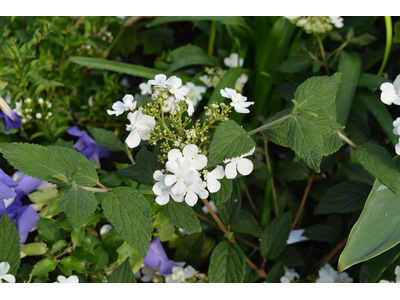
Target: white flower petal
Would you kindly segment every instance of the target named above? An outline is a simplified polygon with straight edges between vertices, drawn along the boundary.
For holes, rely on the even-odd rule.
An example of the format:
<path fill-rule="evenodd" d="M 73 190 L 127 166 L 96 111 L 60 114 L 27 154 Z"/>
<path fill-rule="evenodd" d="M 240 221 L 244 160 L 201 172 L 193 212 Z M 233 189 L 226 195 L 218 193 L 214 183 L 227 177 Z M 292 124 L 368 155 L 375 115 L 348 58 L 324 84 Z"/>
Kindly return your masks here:
<path fill-rule="evenodd" d="M 134 148 L 138 146 L 139 145 L 141 140 L 140 135 L 136 130 L 135 131 L 131 131 L 129 135 L 128 136 L 125 141 L 129 148 Z"/>
<path fill-rule="evenodd" d="M 241 174 L 244 176 L 246 176 L 250 174 L 253 170 L 254 165 L 253 165 L 252 161 L 246 158 L 240 158 L 238 162 L 237 168 L 240 174 Z"/>
<path fill-rule="evenodd" d="M 236 171 L 237 163 L 233 161 L 229 163 L 228 163 L 225 168 L 225 174 L 226 178 L 231 179 L 235 178 L 237 175 L 237 169 Z"/>

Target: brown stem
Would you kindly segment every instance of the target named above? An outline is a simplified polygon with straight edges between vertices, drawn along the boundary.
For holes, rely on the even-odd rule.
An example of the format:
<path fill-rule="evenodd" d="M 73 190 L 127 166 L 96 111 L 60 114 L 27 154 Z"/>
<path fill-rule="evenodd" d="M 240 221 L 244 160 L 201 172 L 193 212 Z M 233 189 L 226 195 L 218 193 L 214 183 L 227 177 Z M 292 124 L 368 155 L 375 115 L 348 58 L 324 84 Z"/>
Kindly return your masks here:
<path fill-rule="evenodd" d="M 245 187 L 245 191 L 246 197 L 247 197 L 254 212 L 257 218 L 260 219 L 260 216 L 255 205 L 251 196 L 248 189 L 249 182 L 247 182 Z"/>
<path fill-rule="evenodd" d="M 309 191 L 310 193 L 311 186 L 313 182 L 314 178 L 314 173 L 312 173 L 310 177 L 308 179 L 307 185 L 298 211 L 296 215 L 295 219 L 292 225 L 292 229 L 294 229 L 298 223 L 299 226 L 300 224 L 300 220 L 302 216 L 304 209 L 305 204 L 308 197 Z"/>
<path fill-rule="evenodd" d="M 214 219 L 217 223 L 219 227 L 223 232 L 223 233 L 227 233 L 228 231 L 218 216 L 213 210 L 210 205 L 207 199 L 202 199 L 203 202 L 207 208 Z"/>
<path fill-rule="evenodd" d="M 319 270 L 322 267 L 327 263 L 329 263 L 335 256 L 340 250 L 344 248 L 347 242 L 348 238 L 348 236 L 347 236 L 342 240 L 332 249 L 328 255 L 326 255 L 319 265 L 315 271 Z"/>
<path fill-rule="evenodd" d="M 72 247 L 67 248 L 65 251 L 64 251 L 60 253 L 59 254 L 54 256 L 55 260 L 56 259 L 62 256 L 71 252 L 72 251 Z"/>

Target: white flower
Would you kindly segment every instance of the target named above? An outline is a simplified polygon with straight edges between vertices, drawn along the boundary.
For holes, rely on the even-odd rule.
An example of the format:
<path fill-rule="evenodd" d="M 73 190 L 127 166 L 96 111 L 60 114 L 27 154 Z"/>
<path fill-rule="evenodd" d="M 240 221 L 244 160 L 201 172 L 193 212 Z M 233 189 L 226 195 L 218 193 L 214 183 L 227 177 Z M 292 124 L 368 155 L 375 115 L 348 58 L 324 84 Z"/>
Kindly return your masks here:
<path fill-rule="evenodd" d="M 57 283 L 79 283 L 79 278 L 75 275 L 73 275 L 67 278 L 64 276 L 61 275 L 57 277 L 58 282 L 54 282 Z"/>
<path fill-rule="evenodd" d="M 207 87 L 211 87 L 212 85 L 211 79 L 208 75 L 204 75 L 199 77 L 199 81 L 200 81 L 206 85 Z"/>
<path fill-rule="evenodd" d="M 151 85 L 148 81 L 147 83 L 144 82 L 140 84 L 139 87 L 141 91 L 141 95 L 150 95 L 152 94 L 152 90 Z"/>
<path fill-rule="evenodd" d="M 288 245 L 300 242 L 309 240 L 308 238 L 302 235 L 304 233 L 305 229 L 298 229 L 294 230 L 291 230 L 289 237 L 287 241 L 287 245 Z"/>
<path fill-rule="evenodd" d="M 167 81 L 166 84 L 170 92 L 174 95 L 177 100 L 185 100 L 185 96 L 189 93 L 189 88 L 186 86 L 182 86 L 182 80 L 179 78 L 175 76 L 171 76 Z"/>
<path fill-rule="evenodd" d="M 205 175 L 206 183 L 207 181 L 207 189 L 208 189 L 210 193 L 215 193 L 219 191 L 221 187 L 221 185 L 219 181 L 217 180 L 221 180 L 224 176 L 224 170 L 222 166 L 217 166 L 213 171 L 209 172 Z"/>
<path fill-rule="evenodd" d="M 38 101 L 39 104 L 42 105 L 43 105 L 44 101 L 42 98 L 39 98 Z"/>
<path fill-rule="evenodd" d="M 142 266 L 141 272 L 143 273 L 143 277 L 142 275 L 141 279 L 144 282 L 153 282 L 156 275 L 156 269 L 152 268 L 150 268 L 145 266 L 143 268 Z"/>
<path fill-rule="evenodd" d="M 122 114 L 126 111 L 135 109 L 136 107 L 136 101 L 134 101 L 134 97 L 132 95 L 128 94 L 123 97 L 122 102 L 120 101 L 115 102 L 112 106 L 112 107 L 114 110 L 115 111 L 110 110 L 106 110 L 109 115 L 114 115 L 118 116 Z"/>
<path fill-rule="evenodd" d="M 248 75 L 244 73 L 236 80 L 236 84 L 240 84 L 243 85 L 247 83 L 248 79 Z"/>
<path fill-rule="evenodd" d="M 173 149 L 169 151 L 168 156 L 168 161 L 175 161 L 183 157 L 184 158 L 188 159 L 190 163 L 190 168 L 194 170 L 202 170 L 207 164 L 207 159 L 205 155 L 199 154 L 198 153 L 199 149 L 196 145 L 190 144 L 191 145 L 186 145 L 183 149 L 183 156 L 181 151 L 177 149 Z"/>
<path fill-rule="evenodd" d="M 42 118 L 42 114 L 40 113 L 36 113 L 36 117 L 37 119 L 41 119 Z"/>
<path fill-rule="evenodd" d="M 239 60 L 239 56 L 237 53 L 233 53 L 228 57 L 224 58 L 224 63 L 227 67 L 232 68 L 238 67 L 238 66 L 242 67 L 243 65 L 244 60 L 241 57 Z"/>
<path fill-rule="evenodd" d="M 102 226 L 100 230 L 100 235 L 102 236 L 108 233 L 112 228 L 113 227 L 109 224 L 106 224 Z"/>
<path fill-rule="evenodd" d="M 143 115 L 141 111 L 138 110 L 133 113 L 131 111 L 128 115 L 128 118 L 131 123 L 130 125 L 126 125 L 126 130 L 131 132 L 130 133 L 125 141 L 129 148 L 134 148 L 138 146 L 141 140 L 149 140 L 150 136 L 149 135 L 151 131 L 155 126 L 155 119 L 152 117 L 147 115 Z"/>
<path fill-rule="evenodd" d="M 226 178 L 231 179 L 235 178 L 237 175 L 237 170 L 241 175 L 245 176 L 249 175 L 252 171 L 254 166 L 253 165 L 252 161 L 244 157 L 250 156 L 254 153 L 255 149 L 255 146 L 251 151 L 238 157 L 224 160 L 224 163 L 227 164 L 225 168 L 225 174 Z"/>
<path fill-rule="evenodd" d="M 185 202 L 190 206 L 194 206 L 197 202 L 199 196 L 202 199 L 207 199 L 209 195 L 208 191 L 204 188 L 206 188 L 206 182 L 202 181 L 199 176 L 198 176 L 194 182 L 186 187 L 186 191 Z"/>
<path fill-rule="evenodd" d="M 320 269 L 318 273 L 319 277 L 316 281 L 316 283 L 352 283 L 353 279 L 345 272 L 339 273 L 334 269 L 332 267 L 329 263 L 327 263 Z"/>
<path fill-rule="evenodd" d="M 395 282 L 394 281 L 380 280 L 379 283 L 395 283 L 400 283 L 400 266 L 396 266 L 395 270 L 396 280 Z"/>
<path fill-rule="evenodd" d="M 164 101 L 164 105 L 163 109 L 164 113 L 170 113 L 171 111 L 174 112 L 177 107 L 179 111 L 178 101 L 172 96 L 168 98 L 168 99 Z"/>
<path fill-rule="evenodd" d="M 293 20 L 300 17 L 301 16 L 285 16 L 285 18 L 289 20 Z"/>
<path fill-rule="evenodd" d="M 399 117 L 394 121 L 393 122 L 393 133 L 396 135 L 400 135 L 400 117 Z"/>
<path fill-rule="evenodd" d="M 172 271 L 173 273 L 174 274 L 167 275 L 165 279 L 166 279 L 166 283 L 185 283 L 186 281 L 186 279 L 193 277 L 196 272 L 196 271 L 193 267 L 189 266 L 185 268 L 181 267 L 173 267 Z"/>
<path fill-rule="evenodd" d="M 172 173 L 166 176 L 164 182 L 166 186 L 171 186 L 171 192 L 176 195 L 184 195 L 187 190 L 187 186 L 192 184 L 196 182 L 199 177 L 198 172 L 192 169 L 191 164 L 189 159 L 185 158 L 180 158 L 173 161 L 168 161 L 166 164 L 166 170 Z"/>
<path fill-rule="evenodd" d="M 381 101 L 386 104 L 389 105 L 393 104 L 400 105 L 400 75 L 398 75 L 395 80 L 392 84 L 388 82 L 381 85 L 380 88 L 382 92 L 381 95 Z"/>
<path fill-rule="evenodd" d="M 177 202 L 182 202 L 183 200 L 183 196 L 179 195 L 175 195 L 171 193 L 171 186 L 166 186 L 165 183 L 165 177 L 168 176 L 164 174 L 160 171 L 158 170 L 154 172 L 153 177 L 157 182 L 154 185 L 152 190 L 157 196 L 155 200 L 159 205 L 164 205 L 168 203 L 170 198 L 170 196 Z"/>
<path fill-rule="evenodd" d="M 285 275 L 280 278 L 281 283 L 289 283 L 295 279 L 295 278 L 299 279 L 300 277 L 299 275 L 294 269 L 288 268 L 285 266 L 284 267 L 285 271 Z"/>
<path fill-rule="evenodd" d="M 150 80 L 149 79 L 148 84 L 152 85 L 156 87 L 165 88 L 167 88 L 167 79 L 166 75 L 162 74 L 157 74 L 159 75 L 156 75 L 154 80 Z"/>
<path fill-rule="evenodd" d="M 220 92 L 221 96 L 226 98 L 231 99 L 233 95 L 237 94 L 237 91 L 233 89 L 229 88 L 224 88 L 226 89 L 221 89 Z"/>
<path fill-rule="evenodd" d="M 188 116 L 192 116 L 192 115 L 194 112 L 194 105 L 192 101 L 193 100 L 191 100 L 187 98 L 186 100 L 185 98 L 185 102 L 186 102 L 188 107 L 187 110 Z"/>
<path fill-rule="evenodd" d="M 217 208 L 213 201 L 209 201 L 210 206 L 213 211 L 216 212 L 217 212 Z M 209 211 L 207 207 L 205 205 L 202 209 L 205 214 L 209 213 Z"/>
<path fill-rule="evenodd" d="M 228 88 L 223 89 L 225 90 L 221 89 L 220 92 L 221 96 L 232 100 L 233 101 L 229 104 L 234 107 L 235 111 L 239 113 L 249 113 L 250 111 L 247 107 L 255 103 L 253 102 L 247 102 L 247 98 L 236 92 L 236 90 Z"/>
<path fill-rule="evenodd" d="M 11 274 L 8 274 L 9 270 L 10 270 L 10 266 L 8 262 L 1 262 L 0 265 L 0 283 L 4 282 L 3 281 L 3 280 L 9 283 L 15 283 L 16 281 L 15 277 Z"/>
<path fill-rule="evenodd" d="M 395 147 L 395 151 L 397 155 L 400 155 L 400 142 L 396 144 Z"/>
<path fill-rule="evenodd" d="M 189 88 L 189 92 L 187 96 L 189 99 L 193 101 L 193 105 L 196 106 L 197 102 L 201 100 L 202 98 L 202 93 L 203 95 L 206 91 L 206 87 L 202 86 L 197 86 L 193 83 L 191 82 L 187 82 L 185 86 Z"/>
<path fill-rule="evenodd" d="M 344 26 L 343 22 L 343 18 L 342 18 L 339 16 L 330 16 L 331 21 L 333 25 L 337 28 L 342 28 Z"/>

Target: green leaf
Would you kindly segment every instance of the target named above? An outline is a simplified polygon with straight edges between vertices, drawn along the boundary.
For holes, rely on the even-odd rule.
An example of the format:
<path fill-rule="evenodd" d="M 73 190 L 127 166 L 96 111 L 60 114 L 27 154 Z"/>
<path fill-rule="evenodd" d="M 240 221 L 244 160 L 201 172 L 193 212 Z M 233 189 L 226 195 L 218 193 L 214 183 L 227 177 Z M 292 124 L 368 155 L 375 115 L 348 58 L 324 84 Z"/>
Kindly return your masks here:
<path fill-rule="evenodd" d="M 167 60 L 171 60 L 172 62 L 169 67 L 167 71 L 173 72 L 177 70 L 185 67 L 197 65 L 212 66 L 216 66 L 219 64 L 219 60 L 217 58 L 208 56 L 200 47 L 193 45 L 187 45 L 178 48 L 174 50 L 168 55 Z"/>
<path fill-rule="evenodd" d="M 320 164 L 322 159 L 323 141 L 322 135 L 316 126 L 309 122 L 304 118 L 300 116 L 292 116 L 289 120 L 288 124 L 289 128 L 288 131 L 287 142 L 290 148 L 311 168 L 320 173 Z"/>
<path fill-rule="evenodd" d="M 344 51 L 341 51 L 339 62 L 338 72 L 342 73 L 342 78 L 339 85 L 339 88 L 337 92 L 336 103 L 337 119 L 340 124 L 346 125 L 347 120 L 353 100 L 358 83 L 358 80 L 360 76 L 362 64 L 361 57 L 357 54 L 349 54 Z"/>
<path fill-rule="evenodd" d="M 117 138 L 113 132 L 100 128 L 88 127 L 88 129 L 91 135 L 96 142 L 102 147 L 109 150 L 118 152 L 119 151 L 124 151 L 125 147 L 121 140 Z"/>
<path fill-rule="evenodd" d="M 339 240 L 340 240 L 340 236 L 338 232 L 333 228 L 330 226 L 323 224 L 319 224 L 308 227 L 302 235 L 307 237 L 311 240 L 325 242 L 335 242 Z"/>
<path fill-rule="evenodd" d="M 259 224 L 252 214 L 246 211 L 242 210 L 241 210 L 238 215 L 233 218 L 231 223 L 231 227 L 234 232 L 238 232 L 245 233 L 252 235 L 256 237 L 261 237 L 262 233 L 262 230 Z"/>
<path fill-rule="evenodd" d="M 373 42 L 373 41 L 377 39 L 377 38 L 368 33 L 365 33 L 361 35 L 356 37 L 352 38 L 349 42 L 353 44 L 364 46 L 368 45 Z"/>
<path fill-rule="evenodd" d="M 333 187 L 326 192 L 317 207 L 314 213 L 317 214 L 345 213 L 361 210 L 363 207 L 371 189 L 370 185 L 361 182 L 353 181 L 345 181 Z"/>
<path fill-rule="evenodd" d="M 205 236 L 203 231 L 199 233 L 193 233 L 188 235 L 183 239 L 183 243 L 177 249 L 174 256 L 174 261 L 185 261 L 189 265 L 193 264 L 197 264 L 201 257 L 202 256 L 205 244 Z"/>
<path fill-rule="evenodd" d="M 360 77 L 358 81 L 358 87 L 362 87 L 372 89 L 376 89 L 380 87 L 382 83 L 389 82 L 389 80 L 383 77 L 379 76 L 375 74 L 365 73 L 361 73 Z M 383 102 L 382 105 L 384 105 Z"/>
<path fill-rule="evenodd" d="M 390 265 L 396 261 L 400 254 L 400 245 L 397 245 L 389 250 L 365 262 L 365 265 L 368 271 L 370 278 L 372 282 L 377 282 L 382 274 Z"/>
<path fill-rule="evenodd" d="M 130 166 L 127 168 L 117 171 L 118 176 L 119 175 L 149 186 L 153 186 L 154 182 L 153 175 L 156 170 L 160 170 L 161 166 L 158 160 L 156 155 L 147 150 L 145 147 L 141 147 L 138 153 L 135 158 L 135 164 Z"/>
<path fill-rule="evenodd" d="M 229 159 L 233 158 L 238 157 L 249 152 L 254 148 L 256 144 L 254 141 L 242 127 L 232 120 L 228 120 L 221 123 L 214 133 L 214 136 L 210 146 L 209 154 L 209 158 L 208 165 L 211 166 L 216 165 L 222 163 L 225 159 Z"/>
<path fill-rule="evenodd" d="M 356 264 L 373 258 L 381 254 L 399 244 L 400 240 L 400 230 L 399 232 L 400 221 L 399 217 L 400 213 L 400 197 L 394 193 L 380 182 L 376 180 L 373 188 L 367 200 L 364 208 L 358 220 L 351 230 L 347 244 L 340 257 L 339 262 L 340 272 Z"/>
<path fill-rule="evenodd" d="M 245 271 L 245 256 L 243 252 L 237 244 L 229 243 L 228 241 L 224 240 L 217 245 L 213 251 L 211 255 L 209 268 L 208 273 L 209 279 L 211 283 L 242 283 L 244 279 Z"/>
<path fill-rule="evenodd" d="M 160 74 L 164 74 L 168 76 L 172 75 L 168 72 L 162 71 L 141 66 L 125 63 L 108 60 L 96 58 L 84 57 L 72 56 L 68 58 L 70 61 L 79 65 L 101 70 L 116 72 L 121 74 L 125 74 L 139 77 L 147 79 L 151 79 L 155 77 L 155 75 Z"/>
<path fill-rule="evenodd" d="M 284 276 L 285 274 L 284 266 L 282 262 L 278 262 L 269 270 L 266 282 L 271 283 L 281 283 L 280 278 Z"/>
<path fill-rule="evenodd" d="M 238 215 L 241 209 L 241 195 L 239 187 L 237 182 L 233 182 L 233 188 L 232 193 L 229 199 L 225 203 L 220 206 L 217 206 L 217 210 L 218 214 L 220 217 L 222 222 L 226 225 L 233 219 Z"/>
<path fill-rule="evenodd" d="M 279 216 L 275 219 L 267 226 L 262 235 L 261 242 L 261 252 L 262 256 L 269 259 L 273 259 L 277 257 L 283 250 L 285 246 L 290 233 L 292 222 L 292 217 L 289 211 Z"/>
<path fill-rule="evenodd" d="M 398 173 L 395 162 L 385 148 L 379 145 L 373 144 L 365 144 L 356 149 L 356 154 L 357 159 L 364 168 L 385 185 L 391 190 L 396 193 L 398 182 Z"/>
<path fill-rule="evenodd" d="M 303 267 L 305 266 L 305 262 L 302 256 L 298 251 L 291 247 L 285 247 L 278 257 L 273 260 L 277 262 L 282 261 L 285 266 L 290 267 Z"/>
<path fill-rule="evenodd" d="M 283 179 L 289 181 L 297 181 L 306 180 L 308 176 L 309 170 L 302 162 L 288 161 L 283 161 L 285 162 L 281 162 L 276 165 L 276 169 L 274 172 L 274 176 L 277 178 Z"/>
<path fill-rule="evenodd" d="M 64 239 L 64 235 L 62 230 L 58 228 L 54 220 L 50 219 L 42 218 L 38 221 L 38 231 L 40 236 L 48 243 L 52 245 L 56 243 L 56 242 Z"/>
<path fill-rule="evenodd" d="M 294 100 L 296 100 L 300 109 L 303 110 L 316 111 L 327 107 L 331 105 L 335 102 L 336 94 L 338 90 L 338 86 L 340 81 L 341 75 L 340 73 L 336 73 L 328 78 L 328 76 L 312 77 L 308 79 L 297 88 L 294 96 Z"/>
<path fill-rule="evenodd" d="M 58 202 L 58 206 L 65 212 L 75 230 L 79 229 L 84 224 L 86 219 L 89 215 L 93 214 L 97 206 L 97 202 L 94 197 L 93 193 L 87 191 L 83 188 L 79 186 L 74 185 L 69 189 L 67 193 L 60 198 Z"/>
<path fill-rule="evenodd" d="M 149 248 L 151 239 L 152 227 L 150 209 L 150 205 L 146 198 L 142 195 L 140 191 L 127 187 L 117 187 L 102 200 L 102 205 L 105 215 L 120 236 L 133 247 L 144 257 L 145 257 Z"/>
<path fill-rule="evenodd" d="M 378 122 L 382 129 L 386 135 L 390 140 L 393 146 L 397 144 L 399 139 L 398 136 L 394 135 L 393 130 L 393 121 L 392 117 L 384 103 L 379 100 L 379 98 L 370 91 L 360 89 L 357 93 L 356 96 L 371 112 L 374 116 Z"/>
<path fill-rule="evenodd" d="M 214 202 L 217 207 L 220 206 L 230 199 L 231 194 L 232 196 L 233 186 L 233 181 L 228 179 L 225 177 L 219 182 L 221 183 L 221 187 L 219 191 L 215 193 L 210 193 L 210 196 Z"/>
<path fill-rule="evenodd" d="M 277 70 L 283 73 L 300 73 L 305 71 L 312 66 L 313 62 L 313 60 L 308 53 L 301 53 L 289 58 L 280 64 L 277 68 Z"/>
<path fill-rule="evenodd" d="M 30 274 L 33 276 L 45 276 L 50 272 L 54 271 L 57 266 L 58 263 L 56 259 L 52 258 L 44 258 L 36 263 L 32 270 Z"/>
<path fill-rule="evenodd" d="M 215 88 L 208 102 L 208 105 L 214 103 L 219 103 L 224 102 L 226 98 L 223 98 L 220 93 L 220 89 L 225 89 L 226 87 L 233 88 L 236 82 L 236 80 L 246 71 L 242 68 L 237 67 L 239 68 L 233 68 L 229 69 L 221 79 Z"/>
<path fill-rule="evenodd" d="M 10 266 L 9 274 L 16 275 L 18 268 L 20 264 L 20 239 L 18 231 L 4 210 L 0 220 L 0 262 L 7 262 Z"/>
<path fill-rule="evenodd" d="M 135 283 L 137 282 L 134 275 L 130 264 L 129 259 L 126 259 L 124 263 L 114 270 L 108 278 L 107 283 Z"/>
<path fill-rule="evenodd" d="M 185 231 L 190 233 L 203 231 L 199 221 L 194 212 L 192 208 L 183 202 L 181 203 L 170 200 L 164 207 L 164 212 L 166 216 L 171 222 L 171 223 L 179 228 L 181 228 Z"/>
<path fill-rule="evenodd" d="M 42 180 L 58 184 L 67 183 L 72 179 L 77 184 L 83 186 L 90 187 L 96 184 L 99 179 L 96 171 L 93 165 L 86 157 L 74 150 L 63 147 L 53 146 L 46 147 L 34 144 L 22 143 L 0 143 L 0 150 L 9 163 L 15 168 L 27 175 L 38 178 Z"/>
<path fill-rule="evenodd" d="M 86 266 L 83 260 L 72 256 L 68 256 L 63 258 L 62 258 L 60 262 L 64 267 L 68 268 L 77 272 L 83 274 L 87 272 Z"/>

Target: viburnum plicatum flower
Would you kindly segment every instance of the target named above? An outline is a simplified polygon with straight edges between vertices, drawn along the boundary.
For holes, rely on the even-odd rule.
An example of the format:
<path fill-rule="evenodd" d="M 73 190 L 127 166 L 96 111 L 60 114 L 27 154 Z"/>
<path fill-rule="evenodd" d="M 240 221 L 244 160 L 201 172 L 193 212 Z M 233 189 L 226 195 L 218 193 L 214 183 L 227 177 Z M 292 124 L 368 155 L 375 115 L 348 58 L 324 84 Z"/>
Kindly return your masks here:
<path fill-rule="evenodd" d="M 235 178 L 237 175 L 238 171 L 241 175 L 245 176 L 249 175 L 252 171 L 254 166 L 251 160 L 245 157 L 250 156 L 254 153 L 255 150 L 255 146 L 251 151 L 238 157 L 224 160 L 224 163 L 227 164 L 225 168 L 225 174 L 226 178 L 231 179 Z"/>
<path fill-rule="evenodd" d="M 207 159 L 205 155 L 199 154 L 198 153 L 199 150 L 197 146 L 193 144 L 191 144 L 184 147 L 182 153 L 181 151 L 177 149 L 173 149 L 169 151 L 168 156 L 168 161 L 175 161 L 181 158 L 183 158 L 188 159 L 190 164 L 190 168 L 194 170 L 202 170 L 207 164 Z"/>
<path fill-rule="evenodd" d="M 382 91 L 381 96 L 381 101 L 386 104 L 389 105 L 393 104 L 400 105 L 400 75 L 398 75 L 392 85 L 390 82 L 383 83 L 380 87 L 381 91 Z"/>
<path fill-rule="evenodd" d="M 280 278 L 281 283 L 288 283 L 292 282 L 295 278 L 299 279 L 300 277 L 298 273 L 294 271 L 296 269 L 288 268 L 285 266 L 284 265 L 285 275 Z"/>
<path fill-rule="evenodd" d="M 172 93 L 174 95 L 177 100 L 185 100 L 185 96 L 188 95 L 189 91 L 190 91 L 188 87 L 186 86 L 182 86 L 182 80 L 179 78 L 175 76 L 171 76 L 166 82 L 166 84 L 171 94 Z"/>
<path fill-rule="evenodd" d="M 128 94 L 123 97 L 122 102 L 120 101 L 115 102 L 112 106 L 112 109 L 115 111 L 110 110 L 106 110 L 109 115 L 114 115 L 118 116 L 122 114 L 126 111 L 130 110 L 134 110 L 136 107 L 136 101 L 134 101 L 134 97 L 132 95 Z"/>
<path fill-rule="evenodd" d="M 129 148 L 134 148 L 138 146 L 141 140 L 150 140 L 150 135 L 151 130 L 155 127 L 155 119 L 152 117 L 147 115 L 143 115 L 141 111 L 138 110 L 133 113 L 131 111 L 128 115 L 128 119 L 131 124 L 126 125 L 126 130 L 131 132 L 128 136 L 125 141 Z"/>
<path fill-rule="evenodd" d="M 320 269 L 318 273 L 319 277 L 316 281 L 316 283 L 352 283 L 353 279 L 345 272 L 339 273 L 328 263 L 327 263 Z"/>
<path fill-rule="evenodd" d="M 167 175 L 164 181 L 166 186 L 171 186 L 171 192 L 176 195 L 181 195 L 185 194 L 187 190 L 187 186 L 192 184 L 197 181 L 197 179 L 199 176 L 198 172 L 191 167 L 190 160 L 186 158 L 180 158 L 175 160 L 166 162 L 166 170 L 172 173 Z"/>
<path fill-rule="evenodd" d="M 167 275 L 165 279 L 166 281 L 166 283 L 182 283 L 186 282 L 186 280 L 194 276 L 196 272 L 196 271 L 193 267 L 189 266 L 185 267 L 187 268 L 179 267 L 174 267 L 172 270 L 173 273 L 169 275 Z"/>
<path fill-rule="evenodd" d="M 141 95 L 150 95 L 152 94 L 152 90 L 151 85 L 149 82 L 144 82 L 140 84 L 139 87 L 141 91 Z"/>
<path fill-rule="evenodd" d="M 217 166 L 213 171 L 209 172 L 204 176 L 206 180 L 207 184 L 207 189 L 208 189 L 210 193 L 215 193 L 219 191 L 221 187 L 219 180 L 223 179 L 224 175 L 224 170 L 222 166 Z"/>
<path fill-rule="evenodd" d="M 159 74 L 155 76 L 155 79 L 149 80 L 148 83 L 156 87 L 163 88 L 167 88 L 167 79 L 166 75 L 162 74 Z"/>
<path fill-rule="evenodd" d="M 178 195 L 172 194 L 171 190 L 171 186 L 166 186 L 165 183 L 165 177 L 168 176 L 164 174 L 160 171 L 158 170 L 154 172 L 153 177 L 156 182 L 153 187 L 152 189 L 155 194 L 157 196 L 155 200 L 159 205 L 164 205 L 168 203 L 170 198 L 170 196 L 177 202 L 183 202 L 183 197 L 182 195 Z"/>
<path fill-rule="evenodd" d="M 242 96 L 241 94 L 236 92 L 234 89 L 226 88 L 224 90 L 220 89 L 221 96 L 231 99 L 233 101 L 229 104 L 234 107 L 235 111 L 239 113 L 249 113 L 250 111 L 247 107 L 254 104 L 254 102 L 247 102 L 247 97 Z"/>
<path fill-rule="evenodd" d="M 10 266 L 8 262 L 1 262 L 0 265 L 0 283 L 4 282 L 3 281 L 3 280 L 9 283 L 15 283 L 16 281 L 16 280 L 14 276 L 15 275 L 9 274 L 8 273 L 10 269 Z"/>
<path fill-rule="evenodd" d="M 79 278 L 75 275 L 73 275 L 67 278 L 64 276 L 61 275 L 57 277 L 57 279 L 58 281 L 54 283 L 79 283 Z"/>
<path fill-rule="evenodd" d="M 227 67 L 232 68 L 238 67 L 238 66 L 242 67 L 244 62 L 243 58 L 240 58 L 239 60 L 239 56 L 237 53 L 233 53 L 228 57 L 224 58 L 224 63 Z"/>

